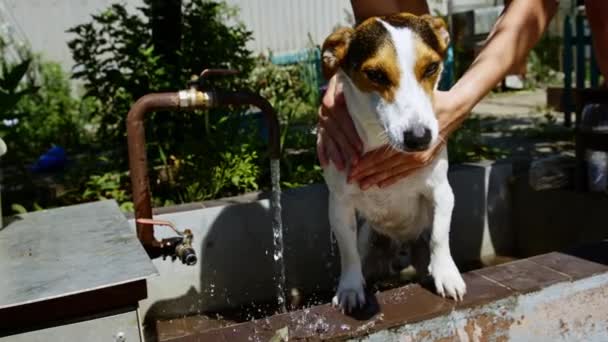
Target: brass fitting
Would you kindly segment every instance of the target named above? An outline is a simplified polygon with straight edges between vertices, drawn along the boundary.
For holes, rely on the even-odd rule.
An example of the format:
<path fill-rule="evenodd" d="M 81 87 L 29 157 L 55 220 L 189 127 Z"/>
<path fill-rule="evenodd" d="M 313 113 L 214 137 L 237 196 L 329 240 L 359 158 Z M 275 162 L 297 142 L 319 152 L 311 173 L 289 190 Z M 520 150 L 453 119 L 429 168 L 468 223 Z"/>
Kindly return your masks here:
<path fill-rule="evenodd" d="M 212 96 L 210 92 L 206 92 L 200 91 L 193 87 L 187 90 L 182 90 L 178 92 L 179 108 L 209 108 L 213 106 Z"/>

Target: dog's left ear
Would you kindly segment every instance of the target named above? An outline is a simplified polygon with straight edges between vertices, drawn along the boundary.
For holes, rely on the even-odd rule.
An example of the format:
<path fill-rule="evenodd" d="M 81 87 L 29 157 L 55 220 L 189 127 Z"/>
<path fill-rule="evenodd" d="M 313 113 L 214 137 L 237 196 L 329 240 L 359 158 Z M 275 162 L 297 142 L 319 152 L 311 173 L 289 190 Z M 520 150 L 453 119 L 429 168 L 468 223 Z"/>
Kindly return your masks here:
<path fill-rule="evenodd" d="M 339 28 L 326 38 L 322 47 L 322 69 L 324 77 L 328 80 L 336 73 L 342 62 L 347 52 L 351 37 L 354 31 L 352 28 Z"/>
<path fill-rule="evenodd" d="M 422 18 L 428 21 L 431 27 L 435 32 L 440 43 L 442 51 L 445 51 L 449 45 L 450 39 L 448 30 L 447 25 L 444 20 L 440 17 L 434 17 L 430 15 L 423 15 Z"/>

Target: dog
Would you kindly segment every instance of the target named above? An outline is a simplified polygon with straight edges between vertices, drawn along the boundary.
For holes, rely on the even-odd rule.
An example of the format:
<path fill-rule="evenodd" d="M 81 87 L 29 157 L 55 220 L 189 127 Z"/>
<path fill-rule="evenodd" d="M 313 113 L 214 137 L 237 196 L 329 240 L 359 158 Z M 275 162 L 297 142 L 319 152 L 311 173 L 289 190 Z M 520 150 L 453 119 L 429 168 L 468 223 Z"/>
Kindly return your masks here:
<path fill-rule="evenodd" d="M 449 36 L 444 20 L 429 15 L 417 16 L 405 13 L 369 18 L 353 28 L 341 28 L 330 34 L 322 45 L 322 67 L 324 76 L 328 79 L 335 75 L 336 81 L 343 89 L 346 105 L 363 144 L 363 151 L 367 152 L 386 145 L 406 153 L 428 150 L 438 141 L 438 124 L 433 107 L 433 91 L 437 88 L 449 40 Z M 412 242 L 412 257 L 426 253 L 427 261 L 422 263 L 426 269 L 416 271 L 430 274 L 439 295 L 461 300 L 466 291 L 466 286 L 450 252 L 449 235 L 454 196 L 447 178 L 448 164 L 445 145 L 436 159 L 395 184 L 382 189 L 375 187 L 364 190 L 347 182 L 348 168 L 340 172 L 332 162 L 323 168 L 323 175 L 329 190 L 329 221 L 340 251 L 341 272 L 337 291 L 332 303 L 347 312 L 365 306 L 365 280 L 361 263 L 370 252 L 364 239 L 370 229 L 397 242 Z"/>

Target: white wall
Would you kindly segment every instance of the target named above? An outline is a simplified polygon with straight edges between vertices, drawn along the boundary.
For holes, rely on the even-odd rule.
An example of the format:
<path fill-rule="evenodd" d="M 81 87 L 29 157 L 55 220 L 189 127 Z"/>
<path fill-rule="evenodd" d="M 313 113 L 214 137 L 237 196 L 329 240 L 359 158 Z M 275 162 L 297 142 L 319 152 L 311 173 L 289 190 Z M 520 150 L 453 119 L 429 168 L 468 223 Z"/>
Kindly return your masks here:
<path fill-rule="evenodd" d="M 338 25 L 348 25 L 347 19 L 352 13 L 350 0 L 259 0 L 255 1 L 249 0 L 227 0 L 229 4 L 236 5 L 241 8 L 240 18 L 254 34 L 254 41 L 250 46 L 254 52 L 265 52 L 271 49 L 277 53 L 297 50 L 305 48 L 309 45 L 308 33 L 312 37 L 314 44 L 321 44 L 327 35 Z"/>
<path fill-rule="evenodd" d="M 249 46 L 255 53 L 266 52 L 270 49 L 277 53 L 303 49 L 309 45 L 308 33 L 316 44 L 321 44 L 324 38 L 332 31 L 335 26 L 348 24 L 348 18 L 352 12 L 350 0 L 227 0 L 226 2 L 241 8 L 240 18 L 254 34 L 254 39 Z M 66 70 L 70 70 L 73 62 L 66 42 L 72 37 L 65 30 L 78 24 L 90 21 L 90 15 L 99 12 L 115 2 L 125 3 L 131 12 L 141 4 L 142 0 L 0 0 L 0 25 L 8 23 L 17 39 L 29 42 L 34 51 L 42 53 L 46 58 L 60 62 Z M 492 5 L 503 0 L 454 0 L 454 9 L 488 5 Z M 428 0 L 432 12 L 441 11 L 447 7 L 447 0 Z"/>
<path fill-rule="evenodd" d="M 345 25 L 347 16 L 344 11 L 350 11 L 350 0 L 228 0 L 227 3 L 241 7 L 240 18 L 254 34 L 254 40 L 248 45 L 255 53 L 266 52 L 270 49 L 276 52 L 283 52 L 302 49 L 308 46 L 308 34 L 310 34 L 316 44 L 321 43 L 337 24 Z M 0 24 L 7 24 L 11 27 L 7 30 L 17 39 L 30 44 L 34 51 L 43 53 L 46 58 L 60 62 L 66 70 L 70 70 L 73 63 L 67 42 L 72 36 L 65 31 L 78 24 L 90 21 L 91 14 L 100 12 L 112 3 L 119 2 L 125 3 L 130 11 L 134 11 L 137 6 L 141 5 L 142 0 L 0 0 Z"/>
<path fill-rule="evenodd" d="M 45 58 L 60 62 L 66 71 L 71 69 L 73 63 L 67 43 L 73 36 L 65 31 L 76 25 L 90 21 L 91 14 L 98 13 L 117 0 L 0 0 L 0 20 L 7 22 L 11 27 L 10 31 L 14 33 L 16 39 L 27 41 L 36 53 L 42 53 Z M 127 5 L 130 11 L 134 10 L 142 1 L 138 0 L 119 0 Z"/>

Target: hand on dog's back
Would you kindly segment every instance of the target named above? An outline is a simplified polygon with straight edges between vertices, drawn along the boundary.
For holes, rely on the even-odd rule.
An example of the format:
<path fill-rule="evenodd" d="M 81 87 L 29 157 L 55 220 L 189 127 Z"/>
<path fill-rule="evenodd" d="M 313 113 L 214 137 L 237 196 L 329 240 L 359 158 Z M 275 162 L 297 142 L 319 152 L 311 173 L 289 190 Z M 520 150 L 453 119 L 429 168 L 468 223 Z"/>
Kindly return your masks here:
<path fill-rule="evenodd" d="M 330 81 L 319 111 L 319 128 L 317 144 L 317 151 L 319 160 L 322 166 L 327 165 L 330 160 L 334 163 L 339 170 L 343 170 L 348 165 L 356 165 L 362 152 L 362 141 L 358 135 L 351 118 L 347 110 L 342 90 L 334 76 Z"/>

